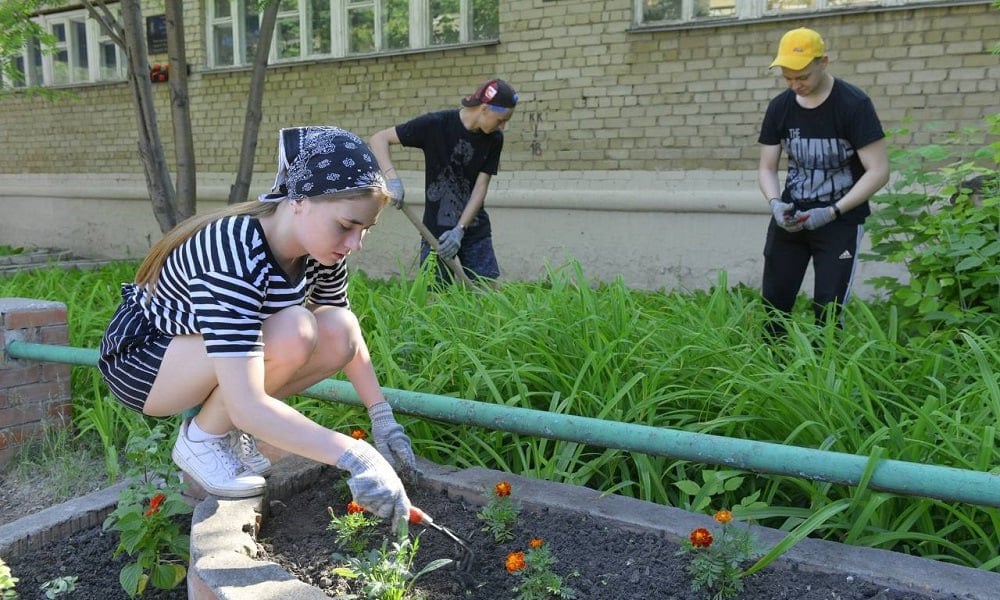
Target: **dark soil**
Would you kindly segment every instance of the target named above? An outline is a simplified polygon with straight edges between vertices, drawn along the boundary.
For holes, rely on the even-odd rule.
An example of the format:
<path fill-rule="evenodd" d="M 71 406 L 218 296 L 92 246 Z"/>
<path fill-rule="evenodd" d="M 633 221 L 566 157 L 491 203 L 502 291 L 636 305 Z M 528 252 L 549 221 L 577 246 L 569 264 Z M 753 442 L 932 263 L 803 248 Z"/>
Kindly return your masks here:
<path fill-rule="evenodd" d="M 445 525 L 470 542 L 475 558 L 467 587 L 453 569 L 441 569 L 421 577 L 414 586 L 429 600 L 505 600 L 517 597 L 512 588 L 519 580 L 504 568 L 507 553 L 525 549 L 530 538 L 541 537 L 559 561 L 553 569 L 581 600 L 692 600 L 704 597 L 691 591 L 685 556 L 675 556 L 679 544 L 657 535 L 626 530 L 578 513 L 550 510 L 539 513 L 522 512 L 516 529 L 517 539 L 506 543 L 495 543 L 491 535 L 480 530 L 482 523 L 477 517 L 478 507 L 437 492 L 412 486 L 408 490 L 412 503 L 428 512 L 438 524 Z M 328 505 L 342 515 L 347 503 L 339 471 L 327 468 L 315 485 L 283 502 L 273 502 L 260 536 L 261 557 L 276 562 L 301 580 L 325 591 L 330 597 L 359 591 L 348 581 L 330 574 L 332 553 L 338 552 L 329 524 Z M 772 566 L 748 578 L 740 600 L 960 600 L 960 595 L 932 596 L 882 587 L 847 575 Z M 458 548 L 440 532 L 413 526 L 410 534 L 421 534 L 414 573 L 433 559 L 458 557 Z"/>
<path fill-rule="evenodd" d="M 13 576 L 19 578 L 15 588 L 21 600 L 45 600 L 45 592 L 39 588 L 44 583 L 60 577 L 78 576 L 74 592 L 65 596 L 74 600 L 127 600 L 129 597 L 119 583 L 119 571 L 130 561 L 125 553 L 112 557 L 120 539 L 115 531 L 103 531 L 99 526 L 73 535 L 64 540 L 52 543 L 38 550 L 9 559 L 3 558 L 11 570 Z M 182 582 L 177 588 L 167 591 L 155 589 L 151 586 L 142 597 L 148 600 L 183 600 L 187 598 L 186 583 Z M 184 533 L 188 533 L 190 523 L 188 519 Z"/>

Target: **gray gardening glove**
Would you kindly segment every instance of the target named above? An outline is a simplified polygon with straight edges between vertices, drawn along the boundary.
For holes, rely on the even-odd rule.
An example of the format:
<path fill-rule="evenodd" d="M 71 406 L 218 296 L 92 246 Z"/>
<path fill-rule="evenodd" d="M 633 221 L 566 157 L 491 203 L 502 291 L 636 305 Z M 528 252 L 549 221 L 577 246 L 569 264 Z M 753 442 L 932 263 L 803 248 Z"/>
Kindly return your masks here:
<path fill-rule="evenodd" d="M 346 481 L 355 502 L 382 518 L 391 518 L 393 533 L 402 524 L 407 522 L 411 505 L 401 481 L 386 460 L 368 443 L 359 440 L 354 442 L 341 456 L 335 467 L 351 472 L 351 477 Z"/>
<path fill-rule="evenodd" d="M 801 230 L 803 226 L 796 221 L 792 215 L 795 209 L 794 204 L 782 202 L 777 199 L 772 199 L 770 205 L 775 222 L 781 227 L 787 231 L 792 232 L 796 232 Z"/>
<path fill-rule="evenodd" d="M 394 419 L 392 408 L 388 403 L 383 401 L 367 409 L 372 425 L 372 432 L 376 448 L 383 457 L 396 468 L 408 474 L 415 473 L 417 469 L 414 453 L 409 439 L 402 427 Z"/>
<path fill-rule="evenodd" d="M 802 225 L 805 229 L 812 230 L 818 229 L 835 220 L 835 213 L 831 207 L 826 206 L 803 211 L 796 211 L 795 217 Z"/>
<path fill-rule="evenodd" d="M 443 233 L 439 238 L 439 243 L 438 254 L 445 259 L 450 259 L 455 257 L 460 249 L 462 240 L 464 236 L 464 231 L 459 225 Z"/>
<path fill-rule="evenodd" d="M 390 202 L 395 208 L 400 209 L 403 207 L 405 193 L 401 179 L 395 178 L 387 180 L 386 185 L 390 195 Z"/>

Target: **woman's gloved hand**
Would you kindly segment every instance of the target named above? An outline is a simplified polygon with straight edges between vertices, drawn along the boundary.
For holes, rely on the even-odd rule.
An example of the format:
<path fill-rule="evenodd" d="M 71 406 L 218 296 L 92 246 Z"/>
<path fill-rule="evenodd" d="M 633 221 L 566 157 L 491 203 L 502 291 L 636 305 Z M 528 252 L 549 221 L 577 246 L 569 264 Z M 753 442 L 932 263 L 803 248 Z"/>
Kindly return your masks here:
<path fill-rule="evenodd" d="M 372 430 L 375 446 L 380 454 L 394 467 L 409 472 L 415 472 L 417 468 L 414 454 L 410 440 L 401 426 L 395 421 L 392 409 L 388 403 L 383 401 L 375 404 L 367 410 L 372 424 Z"/>
<path fill-rule="evenodd" d="M 347 481 L 354 501 L 380 517 L 391 519 L 393 533 L 402 524 L 407 522 L 411 505 L 401 481 L 389 463 L 367 442 L 355 441 L 341 456 L 335 467 L 351 472 L 351 476 Z"/>

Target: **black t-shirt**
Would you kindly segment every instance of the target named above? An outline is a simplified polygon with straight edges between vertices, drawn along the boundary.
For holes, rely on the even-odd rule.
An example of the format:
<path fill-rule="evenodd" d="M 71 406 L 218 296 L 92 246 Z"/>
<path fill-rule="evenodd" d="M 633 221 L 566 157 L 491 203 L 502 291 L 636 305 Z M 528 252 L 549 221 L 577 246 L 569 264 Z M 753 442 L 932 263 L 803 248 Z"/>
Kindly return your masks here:
<path fill-rule="evenodd" d="M 860 89 L 839 79 L 835 79 L 830 95 L 820 106 L 811 109 L 800 106 L 795 99 L 795 93 L 789 89 L 772 99 L 765 114 L 758 142 L 765 145 L 780 145 L 788 157 L 788 169 L 782 201 L 794 203 L 800 211 L 831 205 L 844 196 L 865 172 L 857 153 L 858 149 L 886 137 L 870 98 Z M 868 201 L 843 214 L 842 221 L 862 224 L 871 211 Z"/>
<path fill-rule="evenodd" d="M 456 226 L 469 199 L 480 172 L 496 176 L 503 143 L 503 132 L 498 130 L 489 134 L 468 131 L 462 123 L 457 109 L 426 113 L 394 128 L 402 145 L 422 149 L 425 157 L 425 182 L 426 200 L 423 223 L 436 236 Z M 464 240 L 469 241 L 492 235 L 489 215 L 483 207 L 466 229 Z"/>

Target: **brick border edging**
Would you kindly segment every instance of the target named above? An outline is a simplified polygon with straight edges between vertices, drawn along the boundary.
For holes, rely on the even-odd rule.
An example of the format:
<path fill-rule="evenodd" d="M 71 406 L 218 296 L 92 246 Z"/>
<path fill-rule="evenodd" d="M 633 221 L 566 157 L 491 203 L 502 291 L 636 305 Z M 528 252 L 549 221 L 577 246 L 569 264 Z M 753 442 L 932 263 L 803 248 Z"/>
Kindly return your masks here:
<path fill-rule="evenodd" d="M 49 543 L 59 541 L 81 531 L 102 525 L 104 520 L 116 507 L 120 492 L 129 483 L 125 481 L 81 497 L 72 499 L 0 526 L 0 556 L 9 559 L 41 548 Z"/>

